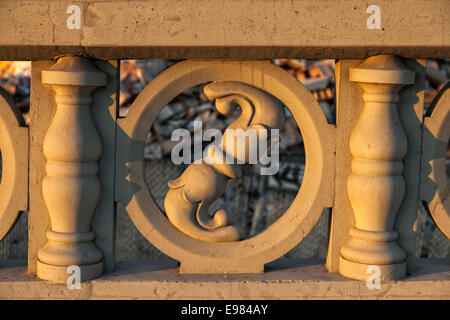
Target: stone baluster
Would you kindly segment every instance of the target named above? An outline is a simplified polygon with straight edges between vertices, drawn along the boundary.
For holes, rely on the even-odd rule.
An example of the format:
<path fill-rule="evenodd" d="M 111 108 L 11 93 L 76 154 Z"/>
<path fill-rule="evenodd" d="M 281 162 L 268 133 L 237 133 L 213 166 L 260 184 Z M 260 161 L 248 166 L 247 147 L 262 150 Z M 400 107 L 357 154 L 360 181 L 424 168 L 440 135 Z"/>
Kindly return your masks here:
<path fill-rule="evenodd" d="M 398 112 L 399 91 L 402 87 L 414 83 L 415 74 L 406 68 L 398 57 L 386 55 L 370 57 L 354 68 L 350 69 L 350 81 L 357 83 L 363 90 L 364 107 L 350 137 L 349 147 L 352 155 L 351 172 L 347 184 L 347 191 L 354 215 L 354 224 L 350 231 L 350 241 L 341 249 L 340 266 L 340 273 L 347 277 L 366 281 L 370 275 L 378 273 L 373 267 L 369 269 L 370 264 L 379 267 L 381 281 L 402 279 L 405 275 L 405 253 L 396 242 L 398 235 L 394 228 L 395 217 L 405 195 L 405 182 L 403 176 L 403 160 L 407 151 L 407 139 L 399 119 Z"/>
<path fill-rule="evenodd" d="M 48 208 L 52 229 L 47 231 L 48 242 L 38 253 L 37 274 L 39 278 L 61 283 L 65 283 L 68 277 L 67 267 L 71 265 L 80 266 L 81 275 L 81 281 L 89 280 L 102 274 L 103 268 L 103 255 L 93 242 L 95 235 L 91 228 L 91 221 L 99 199 L 101 187 L 98 177 L 98 163 L 101 153 L 101 141 L 91 116 L 90 106 L 91 100 L 91 94 L 95 88 L 106 84 L 106 74 L 98 70 L 89 59 L 81 57 L 62 57 L 50 68 L 42 71 L 42 83 L 49 86 L 55 91 L 56 111 L 54 118 L 46 134 L 43 145 L 44 153 L 46 160 L 46 176 L 43 182 L 42 189 L 44 199 Z"/>

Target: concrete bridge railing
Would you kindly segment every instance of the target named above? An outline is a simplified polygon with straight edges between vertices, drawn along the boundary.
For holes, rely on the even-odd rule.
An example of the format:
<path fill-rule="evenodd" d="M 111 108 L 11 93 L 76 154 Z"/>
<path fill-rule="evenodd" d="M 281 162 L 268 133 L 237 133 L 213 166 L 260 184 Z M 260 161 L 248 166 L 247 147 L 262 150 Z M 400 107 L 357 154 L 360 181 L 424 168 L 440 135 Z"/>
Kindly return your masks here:
<path fill-rule="evenodd" d="M 373 274 L 384 284 L 417 275 L 418 265 L 424 268 L 415 257 L 415 225 L 418 201 L 425 202 L 437 225 L 446 236 L 450 237 L 450 196 L 445 161 L 446 150 L 450 137 L 450 86 L 446 86 L 424 114 L 425 58 L 450 58 L 450 3 L 446 0 L 381 0 L 369 6 L 361 1 L 208 1 L 22 1 L 6 0 L 0 5 L 0 60 L 32 60 L 30 127 L 26 126 L 15 106 L 3 93 L 0 97 L 0 143 L 3 171 L 0 187 L 0 238 L 4 237 L 21 211 L 29 210 L 28 274 L 57 283 L 67 283 L 69 267 L 77 266 L 81 282 L 111 276 L 116 268 L 114 241 L 116 204 L 121 202 L 141 233 L 157 248 L 180 263 L 179 274 L 211 274 L 212 278 L 225 274 L 266 274 L 265 266 L 289 251 L 307 235 L 325 208 L 332 208 L 332 224 L 326 266 L 326 271 L 366 282 Z M 220 196 L 229 180 L 239 176 L 241 163 L 248 163 L 255 146 L 244 137 L 254 131 L 257 141 L 271 141 L 274 132 L 284 125 L 283 105 L 290 111 L 302 133 L 306 151 L 306 167 L 302 186 L 291 207 L 269 228 L 254 237 L 242 238 L 238 229 L 228 224 L 224 210 L 209 214 L 209 205 Z M 145 139 L 154 120 L 164 106 L 183 91 L 200 84 L 206 84 L 204 92 L 225 116 L 235 107 L 242 109 L 241 116 L 226 129 L 219 146 L 204 156 L 202 164 L 191 164 L 179 178 L 170 182 L 165 201 L 165 215 L 156 204 L 146 184 L 143 169 Z M 336 58 L 336 113 L 334 122 L 330 124 L 312 94 L 290 75 L 266 60 L 280 58 Z M 118 116 L 119 60 L 132 58 L 184 59 L 155 78 L 139 95 L 125 119 Z M 449 298 L 448 260 L 426 267 L 438 271 L 422 281 L 431 283 L 429 296 Z M 14 281 L 4 281 L 1 285 L 14 291 Z M 404 287 L 399 296 L 415 296 Z M 18 266 L 7 271 L 14 275 L 21 270 Z M 30 286 L 38 286 L 44 282 L 29 280 Z M 133 267 L 124 267 L 129 274 L 133 281 Z M 227 156 L 235 162 L 221 162 Z M 236 136 L 230 135 L 238 129 L 242 131 Z"/>

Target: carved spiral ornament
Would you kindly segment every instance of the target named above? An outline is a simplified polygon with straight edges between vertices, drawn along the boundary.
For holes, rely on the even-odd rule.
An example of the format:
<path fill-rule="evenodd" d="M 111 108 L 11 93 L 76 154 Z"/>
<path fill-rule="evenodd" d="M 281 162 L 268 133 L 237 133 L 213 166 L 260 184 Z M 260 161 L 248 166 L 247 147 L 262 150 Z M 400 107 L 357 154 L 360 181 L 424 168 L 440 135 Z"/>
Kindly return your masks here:
<path fill-rule="evenodd" d="M 294 247 L 307 235 L 319 218 L 324 208 L 332 206 L 334 186 L 334 127 L 328 124 L 320 107 L 310 92 L 293 77 L 283 70 L 267 61 L 187 61 L 176 64 L 161 74 L 150 83 L 136 99 L 126 118 L 118 120 L 118 138 L 116 197 L 125 207 L 132 220 L 139 230 L 150 242 L 167 255 L 181 262 L 180 273 L 248 273 L 263 272 L 265 264 L 278 258 Z M 284 124 L 283 104 L 289 109 L 302 133 L 306 151 L 306 166 L 302 185 L 295 199 L 287 211 L 272 226 L 255 236 L 242 240 L 239 230 L 234 226 L 227 224 L 226 212 L 219 210 L 210 216 L 207 209 L 223 192 L 229 179 L 240 177 L 240 165 L 217 162 L 217 156 L 229 155 L 246 163 L 253 144 L 230 144 L 229 129 L 241 129 L 244 133 L 250 128 L 262 135 L 265 129 L 281 129 Z M 169 182 L 170 189 L 166 196 L 164 205 L 167 217 L 161 211 L 155 202 L 145 181 L 143 156 L 146 137 L 157 115 L 177 95 L 190 88 L 208 82 L 204 89 L 205 94 L 216 101 L 216 107 L 221 114 L 230 115 L 235 107 L 241 108 L 241 114 L 225 131 L 219 148 L 208 153 L 206 157 L 211 159 L 207 163 L 191 164 L 179 178 Z"/>
<path fill-rule="evenodd" d="M 250 85 L 232 81 L 216 81 L 207 85 L 204 89 L 205 94 L 211 99 L 216 99 L 216 106 L 219 112 L 225 115 L 231 115 L 237 106 L 242 110 L 240 116 L 226 128 L 220 145 L 213 149 L 209 149 L 206 156 L 201 163 L 191 164 L 179 178 L 169 182 L 170 189 L 165 199 L 165 211 L 170 221 L 182 232 L 196 239 L 214 242 L 240 240 L 241 236 L 238 226 L 227 226 L 227 214 L 223 209 L 217 210 L 211 218 L 208 209 L 225 191 L 228 181 L 241 176 L 241 169 L 238 160 L 242 163 L 249 163 L 250 153 L 255 154 L 259 152 L 257 144 L 252 144 L 250 138 L 246 139 L 252 132 L 257 139 L 267 139 L 269 135 L 267 130 L 279 129 L 283 126 L 285 119 L 283 106 L 272 96 L 265 92 Z M 197 177 L 201 177 L 201 183 L 199 183 Z M 232 160 L 227 162 L 227 157 Z"/>

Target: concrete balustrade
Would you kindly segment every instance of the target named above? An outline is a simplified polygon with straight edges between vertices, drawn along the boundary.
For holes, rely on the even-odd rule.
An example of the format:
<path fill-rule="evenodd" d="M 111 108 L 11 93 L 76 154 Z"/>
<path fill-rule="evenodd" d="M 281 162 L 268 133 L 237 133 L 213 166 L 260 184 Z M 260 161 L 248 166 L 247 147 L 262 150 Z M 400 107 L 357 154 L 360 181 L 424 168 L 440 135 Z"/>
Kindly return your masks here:
<path fill-rule="evenodd" d="M 288 298 L 305 298 L 303 287 L 314 297 L 343 298 L 338 294 L 348 289 L 352 297 L 376 298 L 376 293 L 359 290 L 365 285 L 350 279 L 367 281 L 374 266 L 388 291 L 386 297 L 420 297 L 420 292 L 411 290 L 417 284 L 426 289 L 426 295 L 433 298 L 448 298 L 450 270 L 448 260 L 417 264 L 414 256 L 417 201 L 426 202 L 440 229 L 448 236 L 450 232 L 448 183 L 443 177 L 443 161 L 450 134 L 450 86 L 446 87 L 427 115 L 423 115 L 424 61 L 419 58 L 450 58 L 449 2 L 438 0 L 431 7 L 424 1 L 380 1 L 381 11 L 392 10 L 382 20 L 383 29 L 371 30 L 366 24 L 367 14 L 360 1 L 277 1 L 255 5 L 253 1 L 230 2 L 190 1 L 192 12 L 166 1 L 83 1 L 81 29 L 67 29 L 64 15 L 57 14 L 68 5 L 60 1 L 22 1 L 6 0 L 0 8 L 0 26 L 20 18 L 18 27 L 0 36 L 0 59 L 34 59 L 32 70 L 31 127 L 26 128 L 20 118 L 13 118 L 14 104 L 0 96 L 0 144 L 4 166 L 0 198 L 0 238 L 10 230 L 19 211 L 29 209 L 29 236 L 28 275 L 16 262 L 8 262 L 0 286 L 0 298 L 18 290 L 20 297 L 28 295 L 15 287 L 13 276 L 37 292 L 67 282 L 69 266 L 79 267 L 84 288 L 80 297 L 135 297 L 142 289 L 146 298 L 162 298 L 141 286 L 134 273 L 142 272 L 144 284 L 159 292 L 165 283 L 175 290 L 182 285 L 177 297 L 191 297 L 190 292 L 204 285 L 204 297 L 215 298 L 223 296 L 211 292 L 214 282 L 232 298 L 275 298 L 273 294 L 265 295 L 265 280 L 270 281 L 270 290 Z M 221 114 L 228 115 L 235 106 L 242 108 L 242 116 L 227 128 L 282 128 L 285 123 L 280 102 L 289 109 L 302 132 L 306 151 L 306 168 L 301 188 L 291 207 L 273 225 L 256 236 L 242 239 L 238 229 L 227 223 L 225 211 L 217 211 L 213 218 L 208 216 L 208 207 L 223 191 L 228 180 L 239 176 L 240 165 L 223 165 L 217 162 L 216 154 L 208 154 L 214 161 L 208 165 L 192 165 L 177 179 L 170 182 L 170 190 L 165 199 L 166 217 L 152 198 L 143 174 L 145 141 L 151 125 L 163 107 L 184 90 L 208 82 L 204 93 L 215 101 Z M 336 66 L 336 122 L 330 124 L 315 99 L 302 83 L 269 61 L 262 60 L 281 57 L 340 58 Z M 176 64 L 153 80 L 137 97 L 126 118 L 119 119 L 117 113 L 118 65 L 105 59 L 154 58 L 194 58 Z M 157 248 L 181 264 L 166 263 L 151 265 L 121 263 L 115 274 L 114 239 L 115 206 L 122 204 L 139 231 Z M 327 207 L 333 210 L 327 261 L 280 263 L 277 259 L 301 242 Z M 134 17 L 138 11 L 148 18 L 130 34 L 127 21 L 107 24 L 118 12 L 122 15 Z M 38 16 L 42 5 L 49 9 L 40 26 L 32 28 L 30 22 Z M 21 161 L 16 154 L 4 155 L 26 148 L 28 163 Z M 248 296 L 234 294 L 235 283 L 249 291 Z M 223 140 L 220 151 L 238 157 Z M 397 27 L 400 15 L 410 25 Z M 341 13 L 350 23 L 340 25 Z M 90 296 L 89 287 L 102 289 Z M 229 282 L 223 275 L 235 273 Z M 196 12 L 209 12 L 199 19 Z M 224 14 L 233 22 L 224 24 Z M 330 285 L 340 288 L 328 293 Z M 29 275 L 36 275 L 40 280 L 32 280 Z M 62 297 L 74 297 L 66 291 Z M 254 19 L 247 25 L 248 14 Z M 195 182 L 203 178 L 204 186 Z M 245 151 L 254 146 L 243 145 Z M 318 24 L 326 27 L 309 27 Z"/>

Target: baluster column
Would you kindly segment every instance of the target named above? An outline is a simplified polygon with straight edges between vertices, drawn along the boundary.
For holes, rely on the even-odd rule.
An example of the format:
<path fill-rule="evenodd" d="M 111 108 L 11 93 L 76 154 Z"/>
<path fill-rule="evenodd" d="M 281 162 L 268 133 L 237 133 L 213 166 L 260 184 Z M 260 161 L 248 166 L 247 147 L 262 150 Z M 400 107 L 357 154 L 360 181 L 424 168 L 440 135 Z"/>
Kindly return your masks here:
<path fill-rule="evenodd" d="M 95 235 L 91 228 L 91 222 L 99 199 L 101 187 L 98 177 L 98 163 L 101 153 L 101 140 L 91 116 L 90 105 L 92 92 L 95 88 L 106 84 L 106 74 L 98 70 L 89 59 L 81 57 L 62 57 L 51 68 L 42 71 L 42 82 L 54 89 L 57 107 L 55 115 L 44 139 L 43 148 L 46 159 L 46 176 L 43 182 L 42 189 L 43 197 L 48 208 L 52 229 L 47 231 L 48 242 L 38 253 L 37 275 L 40 278 L 56 282 L 65 283 L 68 276 L 67 267 L 71 265 L 78 265 L 81 270 L 81 281 L 89 280 L 100 275 L 103 270 L 103 255 L 93 242 Z"/>
<path fill-rule="evenodd" d="M 347 182 L 347 190 L 354 216 L 354 225 L 350 231 L 350 241 L 341 249 L 340 266 L 340 273 L 347 277 L 366 281 L 373 272 L 368 267 L 376 264 L 380 269 L 381 281 L 401 279 L 405 276 L 405 253 L 396 242 L 398 235 L 394 228 L 395 217 L 405 195 L 405 181 L 402 175 L 403 169 L 403 160 L 407 151 L 407 139 L 399 119 L 398 110 L 399 91 L 403 86 L 415 83 L 415 74 L 406 68 L 398 57 L 381 55 L 366 59 L 362 64 L 350 70 L 350 80 L 362 87 L 364 107 L 350 137 L 349 146 L 352 155 L 351 172 Z"/>

